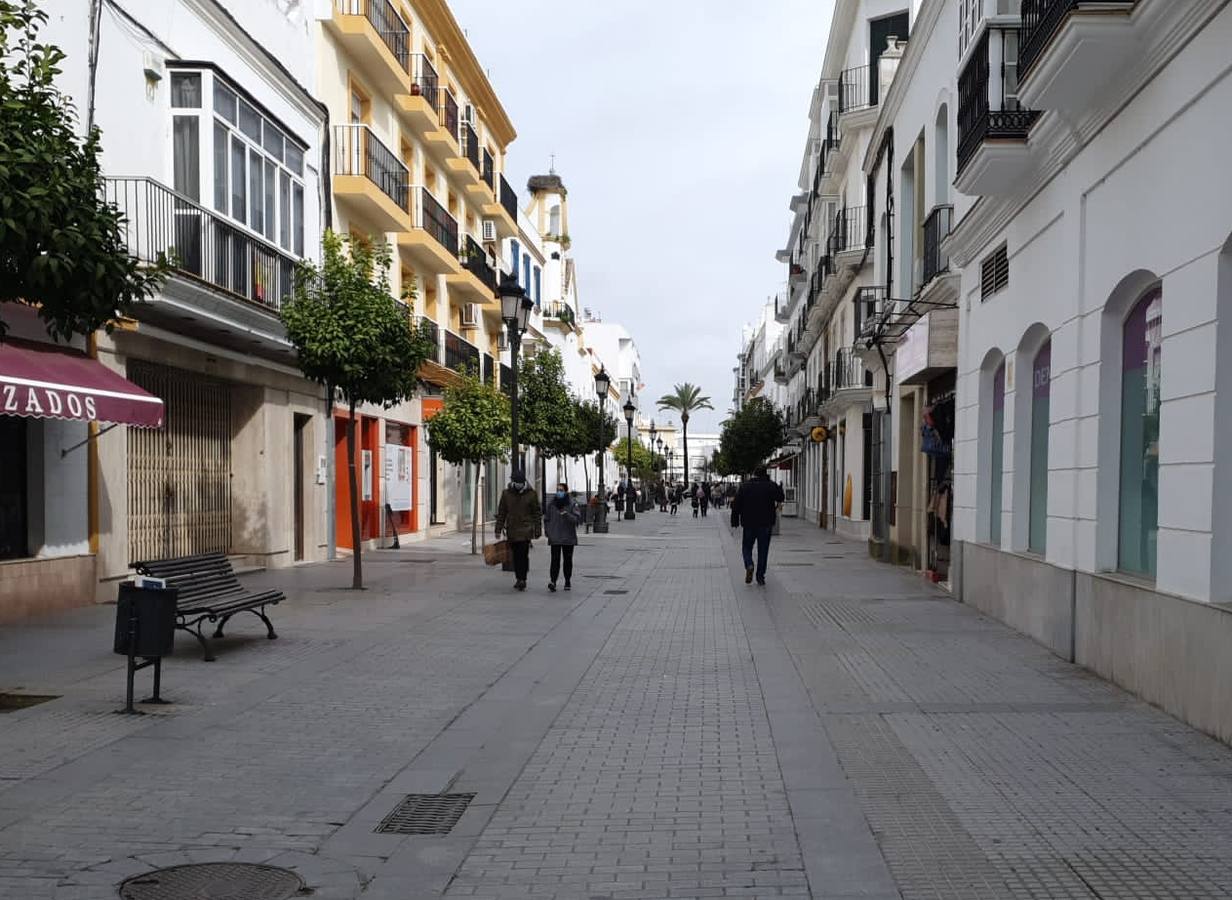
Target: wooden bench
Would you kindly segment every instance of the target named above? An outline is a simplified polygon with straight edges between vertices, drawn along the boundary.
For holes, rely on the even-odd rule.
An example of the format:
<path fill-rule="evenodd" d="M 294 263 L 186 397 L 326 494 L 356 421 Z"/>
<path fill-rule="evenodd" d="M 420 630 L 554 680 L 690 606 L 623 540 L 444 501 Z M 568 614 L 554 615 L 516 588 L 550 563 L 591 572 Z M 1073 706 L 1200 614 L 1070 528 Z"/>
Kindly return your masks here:
<path fill-rule="evenodd" d="M 264 622 L 271 640 L 277 637 L 272 624 L 265 611 L 266 606 L 276 605 L 286 597 L 280 590 L 249 592 L 241 585 L 228 559 L 221 552 L 200 555 L 133 563 L 133 568 L 140 574 L 165 580 L 168 587 L 177 588 L 177 627 L 193 634 L 202 645 L 205 662 L 215 659 L 203 630 L 205 622 L 218 623 L 212 637 L 221 639 L 226 623 L 238 612 L 252 612 Z"/>

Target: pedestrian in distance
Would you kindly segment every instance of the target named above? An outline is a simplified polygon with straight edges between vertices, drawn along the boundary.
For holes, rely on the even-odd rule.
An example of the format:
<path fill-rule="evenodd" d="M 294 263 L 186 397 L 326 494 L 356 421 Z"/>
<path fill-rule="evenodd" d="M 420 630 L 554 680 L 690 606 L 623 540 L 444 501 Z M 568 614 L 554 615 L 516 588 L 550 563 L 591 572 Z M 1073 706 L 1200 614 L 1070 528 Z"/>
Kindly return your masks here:
<path fill-rule="evenodd" d="M 555 592 L 563 561 L 564 591 L 570 591 L 574 551 L 577 542 L 577 528 L 581 521 L 581 513 L 575 501 L 570 494 L 566 483 L 560 482 L 554 496 L 549 500 L 544 516 L 544 531 L 550 547 L 550 580 L 548 586 L 549 591 Z"/>
<path fill-rule="evenodd" d="M 711 501 L 711 487 L 709 482 L 703 482 L 701 486 L 701 495 L 700 502 L 701 516 L 706 518 Z"/>
<path fill-rule="evenodd" d="M 538 494 L 527 481 L 525 471 L 519 467 L 514 467 L 509 484 L 502 493 L 498 506 L 495 523 L 495 534 L 498 539 L 504 534 L 509 543 L 514 567 L 516 590 L 525 591 L 529 569 L 529 552 L 532 540 L 539 538 L 542 534 L 542 510 Z"/>
<path fill-rule="evenodd" d="M 672 516 L 677 515 L 682 493 L 681 488 L 677 485 L 672 485 L 670 492 L 670 507 L 669 511 Z"/>
<path fill-rule="evenodd" d="M 690 489 L 691 502 L 694 518 L 699 517 L 699 512 L 701 496 L 701 491 L 698 483 L 693 483 Z"/>
<path fill-rule="evenodd" d="M 769 479 L 766 466 L 758 466 L 752 479 L 741 486 L 731 504 L 731 523 L 733 528 L 742 527 L 742 550 L 745 567 L 745 584 L 751 584 L 755 577 L 758 584 L 764 587 L 772 532 L 778 510 L 786 499 L 782 487 Z M 754 566 L 753 550 L 755 543 L 757 548 L 756 570 Z"/>

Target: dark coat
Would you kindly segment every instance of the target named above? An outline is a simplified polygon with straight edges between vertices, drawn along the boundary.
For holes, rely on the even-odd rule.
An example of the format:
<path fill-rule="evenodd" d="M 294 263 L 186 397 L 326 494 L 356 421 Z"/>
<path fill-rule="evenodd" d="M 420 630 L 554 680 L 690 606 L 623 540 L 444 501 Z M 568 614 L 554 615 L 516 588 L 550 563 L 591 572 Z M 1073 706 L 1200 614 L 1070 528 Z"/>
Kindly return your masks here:
<path fill-rule="evenodd" d="M 774 526 L 776 519 L 776 507 L 786 499 L 782 487 L 766 477 L 752 479 L 741 486 L 731 505 L 731 521 L 733 527 L 743 526 L 746 530 Z"/>
<path fill-rule="evenodd" d="M 528 485 L 519 492 L 507 486 L 500 499 L 495 522 L 495 529 L 498 536 L 504 534 L 509 541 L 516 542 L 529 541 L 542 535 L 541 506 L 537 491 Z"/>
<path fill-rule="evenodd" d="M 562 505 L 558 505 L 557 500 L 554 496 L 549 498 L 544 516 L 544 532 L 550 545 L 568 545 L 572 546 L 577 544 L 577 528 L 582 518 L 580 509 L 572 497 L 566 497 Z"/>

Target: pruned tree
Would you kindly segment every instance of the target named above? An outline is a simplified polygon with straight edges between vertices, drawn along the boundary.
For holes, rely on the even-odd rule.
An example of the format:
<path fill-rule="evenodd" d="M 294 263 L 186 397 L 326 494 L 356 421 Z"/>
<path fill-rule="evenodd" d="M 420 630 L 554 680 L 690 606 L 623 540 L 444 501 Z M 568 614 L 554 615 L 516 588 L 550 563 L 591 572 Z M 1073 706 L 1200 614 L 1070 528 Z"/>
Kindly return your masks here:
<path fill-rule="evenodd" d="M 719 458 L 730 474 L 747 475 L 787 442 L 787 429 L 783 414 L 764 398 L 757 397 L 752 399 L 723 423 L 720 436 Z"/>
<path fill-rule="evenodd" d="M 446 387 L 443 406 L 427 424 L 429 444 L 441 458 L 455 465 L 473 464 L 478 471 L 486 461 L 506 458 L 511 438 L 511 420 L 509 399 L 503 392 L 472 374 L 466 374 L 458 385 Z M 471 553 L 478 552 L 477 528 L 483 517 L 480 507 L 481 490 L 480 477 L 475 477 L 474 485 Z"/>
<path fill-rule="evenodd" d="M 574 442 L 568 455 L 582 458 L 587 480 L 587 494 L 590 495 L 588 459 L 592 454 L 598 455 L 604 452 L 616 442 L 618 437 L 618 424 L 614 416 L 605 410 L 601 411 L 598 403 L 592 400 L 580 401 L 575 400 L 573 417 L 574 421 Z"/>
<path fill-rule="evenodd" d="M 521 443 L 535 448 L 541 465 L 540 489 L 546 506 L 546 459 L 569 456 L 576 439 L 575 404 L 565 384 L 563 361 L 557 348 L 537 353 L 525 362 L 518 376 L 519 400 L 519 438 Z"/>
<path fill-rule="evenodd" d="M 293 297 L 283 305 L 281 316 L 304 376 L 340 396 L 349 411 L 346 436 L 353 557 L 353 589 L 363 589 L 361 537 L 355 438 L 356 408 L 366 403 L 389 407 L 412 396 L 416 387 L 418 367 L 433 353 L 429 339 L 416 328 L 406 307 L 391 296 L 388 271 L 392 256 L 385 242 L 354 241 L 327 230 L 323 244 L 324 257 L 320 267 L 308 261 L 298 266 Z"/>
<path fill-rule="evenodd" d="M 114 204 L 104 201 L 104 183 L 99 162 L 100 133 L 97 127 L 78 137 L 74 107 L 53 83 L 65 54 L 57 47 L 37 40 L 48 15 L 28 0 L 0 0 L 0 151 L 0 302 L 31 303 L 53 338 L 64 340 L 102 328 L 111 331 L 116 320 L 156 291 L 170 270 L 166 258 L 143 264 L 128 253 L 124 217 Z M 0 318 L 0 338 L 8 330 Z"/>
<path fill-rule="evenodd" d="M 655 466 L 656 458 L 646 446 L 635 437 L 632 443 L 632 470 L 629 474 L 644 478 L 656 471 Z M 619 465 L 628 465 L 630 441 L 627 436 L 619 439 L 612 451 Z"/>

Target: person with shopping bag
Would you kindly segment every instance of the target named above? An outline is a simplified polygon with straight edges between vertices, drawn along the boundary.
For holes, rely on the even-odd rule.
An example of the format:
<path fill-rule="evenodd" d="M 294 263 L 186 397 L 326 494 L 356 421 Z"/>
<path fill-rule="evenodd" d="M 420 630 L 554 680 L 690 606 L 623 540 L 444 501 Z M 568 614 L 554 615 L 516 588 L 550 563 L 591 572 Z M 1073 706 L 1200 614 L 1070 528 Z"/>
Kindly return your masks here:
<path fill-rule="evenodd" d="M 515 575 L 515 590 L 525 591 L 529 569 L 529 551 L 531 541 L 542 536 L 541 506 L 537 492 L 529 485 L 523 468 L 517 467 L 512 470 L 510 482 L 501 495 L 495 521 L 495 534 L 498 539 L 504 534 L 509 544 Z"/>
<path fill-rule="evenodd" d="M 550 547 L 550 580 L 548 586 L 549 591 L 555 592 L 563 560 L 564 590 L 570 592 L 574 550 L 577 544 L 577 527 L 581 520 L 581 512 L 576 502 L 570 494 L 566 483 L 560 482 L 554 497 L 549 499 L 544 516 L 544 531 Z"/>

